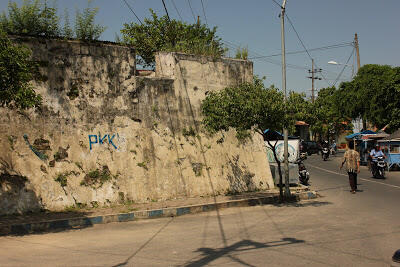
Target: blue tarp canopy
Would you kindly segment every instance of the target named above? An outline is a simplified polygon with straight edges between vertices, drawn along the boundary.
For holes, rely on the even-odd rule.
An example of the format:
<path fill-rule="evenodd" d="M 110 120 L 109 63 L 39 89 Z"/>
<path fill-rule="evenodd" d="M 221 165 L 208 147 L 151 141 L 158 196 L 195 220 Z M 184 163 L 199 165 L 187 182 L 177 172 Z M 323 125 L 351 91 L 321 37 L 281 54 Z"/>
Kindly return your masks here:
<path fill-rule="evenodd" d="M 362 137 L 364 135 L 376 134 L 375 132 L 368 130 L 363 131 L 358 133 L 356 133 L 346 136 L 346 139 L 358 139 Z"/>
<path fill-rule="evenodd" d="M 268 139 L 269 140 L 282 140 L 284 139 L 284 135 L 281 133 L 277 131 L 269 130 L 271 129 L 267 129 L 263 132 L 264 134 L 264 140 Z M 288 139 L 299 139 L 299 137 L 292 136 L 288 136 Z"/>

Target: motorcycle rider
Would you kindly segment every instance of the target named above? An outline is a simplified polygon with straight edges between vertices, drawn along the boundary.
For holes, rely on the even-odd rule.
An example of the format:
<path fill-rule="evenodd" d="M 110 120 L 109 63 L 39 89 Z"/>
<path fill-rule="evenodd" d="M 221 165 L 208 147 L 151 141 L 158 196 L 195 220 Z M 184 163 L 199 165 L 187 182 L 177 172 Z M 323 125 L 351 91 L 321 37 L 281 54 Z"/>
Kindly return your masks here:
<path fill-rule="evenodd" d="M 321 145 L 321 155 L 323 159 L 324 152 L 323 154 L 323 149 L 326 148 L 328 149 L 328 157 L 329 155 L 329 145 L 328 141 L 323 141 Z"/>
<path fill-rule="evenodd" d="M 375 173 L 376 169 L 377 158 L 380 157 L 386 158 L 383 152 L 381 151 L 380 146 L 376 144 L 374 149 L 372 149 L 370 153 L 371 159 L 371 165 L 372 173 Z"/>

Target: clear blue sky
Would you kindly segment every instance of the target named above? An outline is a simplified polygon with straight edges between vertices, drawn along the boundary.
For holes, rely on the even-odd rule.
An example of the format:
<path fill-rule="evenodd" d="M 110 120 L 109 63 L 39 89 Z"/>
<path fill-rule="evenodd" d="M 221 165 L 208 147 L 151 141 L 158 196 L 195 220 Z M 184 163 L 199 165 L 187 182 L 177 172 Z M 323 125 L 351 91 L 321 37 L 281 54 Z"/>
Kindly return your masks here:
<path fill-rule="evenodd" d="M 287 0 L 287 14 L 293 23 L 305 45 L 309 49 L 352 42 L 357 31 L 359 39 L 361 64 L 386 64 L 398 67 L 400 60 L 400 0 L 394 0 L 317 0 Z M 223 40 L 236 45 L 247 46 L 251 57 L 263 55 L 279 54 L 281 50 L 279 8 L 272 0 L 203 0 L 206 18 L 209 26 L 218 26 L 217 33 Z M 103 40 L 115 41 L 115 33 L 119 33 L 124 23 L 138 22 L 122 0 L 93 0 L 92 6 L 99 7 L 97 22 L 108 27 L 102 36 Z M 309 51 L 318 67 L 323 69 L 322 73 L 326 80 L 316 81 L 316 89 L 325 87 L 334 82 L 343 66 L 326 64 L 330 59 L 345 64 L 353 49 L 350 45 L 342 48 L 314 51 Z M 287 55 L 287 63 L 295 65 L 287 68 L 287 89 L 300 92 L 304 92 L 310 95 L 311 83 L 307 69 L 311 69 L 311 61 L 306 53 L 291 55 Z M 282 83 L 280 62 L 281 56 L 277 56 L 264 59 L 253 59 L 255 74 L 267 77 L 266 85 L 273 84 L 280 88 Z M 126 0 L 141 20 L 149 16 L 149 8 L 155 10 L 157 14 L 161 15 L 165 14 L 161 0 Z M 178 14 L 173 5 L 174 2 L 183 20 L 190 23 L 195 22 L 187 0 L 164 0 L 171 18 L 180 19 Z M 286 23 L 286 52 L 304 50 L 287 20 Z M 69 8 L 71 21 L 77 7 L 83 8 L 87 6 L 87 0 L 58 0 L 57 5 L 62 16 L 64 8 Z M 190 0 L 195 17 L 199 15 L 202 22 L 206 22 L 200 0 Z M 351 79 L 351 67 L 346 67 L 341 79 Z M 7 10 L 8 0 L 0 0 L 0 11 Z M 355 64 L 353 56 L 347 64 Z M 231 49 L 231 56 L 235 54 L 235 49 Z M 283 0 L 275 0 L 280 4 Z M 23 0 L 17 0 L 18 4 Z"/>

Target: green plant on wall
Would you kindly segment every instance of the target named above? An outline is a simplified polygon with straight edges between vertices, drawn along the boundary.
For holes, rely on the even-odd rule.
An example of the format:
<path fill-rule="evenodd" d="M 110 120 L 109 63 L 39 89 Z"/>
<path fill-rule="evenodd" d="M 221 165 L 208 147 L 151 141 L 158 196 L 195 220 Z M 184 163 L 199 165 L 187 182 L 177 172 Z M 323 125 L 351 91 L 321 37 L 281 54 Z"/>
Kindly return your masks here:
<path fill-rule="evenodd" d="M 0 106 L 4 107 L 24 109 L 35 107 L 39 107 L 42 99 L 40 95 L 36 94 L 30 82 L 33 78 L 33 74 L 36 70 L 36 65 L 30 60 L 31 52 L 29 49 L 22 46 L 13 44 L 4 32 L 0 32 Z"/>
<path fill-rule="evenodd" d="M 73 38 L 74 36 L 78 39 L 86 41 L 98 40 L 106 27 L 100 25 L 95 23 L 95 17 L 98 12 L 98 8 L 91 8 L 91 0 L 88 1 L 88 7 L 82 10 L 76 10 L 74 30 L 71 29 L 69 15 L 67 8 L 64 12 L 64 22 L 62 26 L 60 23 L 60 18 L 58 15 L 58 9 L 56 6 L 54 1 L 52 6 L 49 5 L 47 0 L 24 0 L 22 4 L 19 6 L 16 1 L 10 1 L 8 7 L 8 12 L 0 15 L 0 30 L 1 30 L 8 34 L 25 35 L 35 36 L 56 37 Z"/>
<path fill-rule="evenodd" d="M 88 7 L 83 10 L 82 12 L 78 10 L 76 11 L 75 30 L 76 37 L 81 40 L 87 41 L 98 40 L 102 33 L 105 31 L 106 27 L 100 25 L 95 23 L 95 17 L 98 12 L 98 8 L 90 8 L 91 1 L 89 0 L 88 3 Z"/>
<path fill-rule="evenodd" d="M 59 173 L 54 179 L 54 181 L 58 182 L 62 187 L 68 186 L 67 185 L 68 176 L 72 173 L 68 172 L 62 172 L 64 173 Z"/>
<path fill-rule="evenodd" d="M 184 128 L 182 130 L 182 134 L 185 138 L 190 137 L 188 136 L 195 137 L 196 135 L 196 133 L 192 126 L 191 125 L 188 129 Z"/>
<path fill-rule="evenodd" d="M 96 169 L 89 171 L 81 182 L 80 185 L 84 186 L 88 186 L 93 188 L 96 189 L 102 187 L 103 184 L 107 182 L 117 178 L 119 176 L 117 175 L 112 175 L 108 167 L 107 165 L 103 166 L 102 170 Z"/>
<path fill-rule="evenodd" d="M 248 58 L 248 48 L 246 47 L 238 47 L 236 51 L 235 57 L 236 59 L 240 59 L 247 60 Z"/>
<path fill-rule="evenodd" d="M 143 24 L 138 24 L 134 22 L 129 24 L 124 24 L 124 28 L 121 30 L 123 42 L 136 48 L 138 57 L 138 64 L 145 66 L 154 67 L 155 59 L 154 53 L 158 51 L 179 52 L 201 55 L 207 55 L 215 58 L 219 58 L 224 55 L 227 49 L 223 45 L 222 41 L 216 34 L 216 26 L 212 30 L 205 24 L 200 23 L 192 24 L 188 24 L 174 19 L 170 20 L 167 16 L 158 17 L 154 11 L 150 9 L 152 18 L 145 18 Z"/>
<path fill-rule="evenodd" d="M 55 5 L 51 6 L 48 5 L 47 1 L 35 0 L 24 0 L 21 6 L 18 6 L 16 2 L 10 1 L 8 7 L 8 15 L 4 12 L 0 17 L 0 29 L 10 34 L 24 34 L 36 36 L 42 36 L 51 37 L 60 36 L 61 32 L 59 24 L 59 19 Z"/>
<path fill-rule="evenodd" d="M 137 167 L 138 166 L 145 169 L 146 170 L 148 170 L 147 163 L 145 161 L 137 163 Z"/>

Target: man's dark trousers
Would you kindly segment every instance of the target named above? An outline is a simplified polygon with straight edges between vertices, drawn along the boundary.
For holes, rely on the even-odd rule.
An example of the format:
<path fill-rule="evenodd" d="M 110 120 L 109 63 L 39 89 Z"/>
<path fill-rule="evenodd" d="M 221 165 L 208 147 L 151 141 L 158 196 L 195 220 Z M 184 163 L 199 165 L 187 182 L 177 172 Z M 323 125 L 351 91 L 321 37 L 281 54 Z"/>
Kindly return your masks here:
<path fill-rule="evenodd" d="M 350 185 L 352 191 L 356 191 L 357 189 L 357 173 L 355 172 L 348 172 L 349 177 L 349 181 Z"/>

